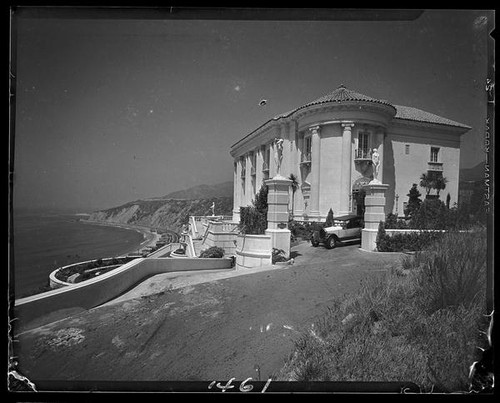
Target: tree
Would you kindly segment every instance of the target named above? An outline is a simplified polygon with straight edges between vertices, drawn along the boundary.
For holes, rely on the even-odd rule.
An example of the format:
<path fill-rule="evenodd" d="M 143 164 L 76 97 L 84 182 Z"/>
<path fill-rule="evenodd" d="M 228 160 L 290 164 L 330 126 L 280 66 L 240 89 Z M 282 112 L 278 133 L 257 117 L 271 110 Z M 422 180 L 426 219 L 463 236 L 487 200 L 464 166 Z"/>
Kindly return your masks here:
<path fill-rule="evenodd" d="M 438 199 L 426 199 L 412 217 L 410 223 L 411 228 L 424 230 L 429 229 L 446 229 L 450 225 L 448 211 L 444 203 Z"/>
<path fill-rule="evenodd" d="M 259 191 L 256 195 L 255 198 L 252 203 L 255 208 L 260 212 L 267 214 L 268 204 L 268 186 L 264 184 L 263 183 Z"/>
<path fill-rule="evenodd" d="M 268 192 L 268 188 L 264 183 L 252 203 L 252 206 L 240 207 L 240 223 L 239 227 L 242 232 L 248 234 L 264 234 L 267 227 L 267 216 L 268 204 L 267 200 Z"/>
<path fill-rule="evenodd" d="M 439 197 L 439 195 L 440 191 L 445 189 L 448 182 L 448 179 L 440 175 L 434 181 L 434 188 L 435 188 L 437 192 L 437 196 Z"/>
<path fill-rule="evenodd" d="M 405 216 L 411 218 L 415 212 L 419 209 L 422 203 L 422 201 L 420 198 L 421 194 L 418 189 L 416 184 L 414 183 L 409 191 L 410 192 L 406 195 L 409 197 L 407 207 L 404 212 Z"/>
<path fill-rule="evenodd" d="M 288 179 L 292 181 L 290 185 L 292 190 L 292 199 L 291 212 L 293 218 L 294 210 L 294 197 L 295 193 L 299 186 L 299 184 L 297 176 L 295 174 L 291 173 L 288 178 Z"/>
<path fill-rule="evenodd" d="M 327 216 L 325 224 L 325 227 L 329 227 L 334 225 L 334 214 L 332 209 L 330 207 L 330 209 Z"/>
<path fill-rule="evenodd" d="M 428 196 L 433 188 L 435 188 L 435 182 L 434 178 L 430 175 L 426 173 L 423 173 L 420 178 L 420 186 L 426 189 L 426 196 Z"/>

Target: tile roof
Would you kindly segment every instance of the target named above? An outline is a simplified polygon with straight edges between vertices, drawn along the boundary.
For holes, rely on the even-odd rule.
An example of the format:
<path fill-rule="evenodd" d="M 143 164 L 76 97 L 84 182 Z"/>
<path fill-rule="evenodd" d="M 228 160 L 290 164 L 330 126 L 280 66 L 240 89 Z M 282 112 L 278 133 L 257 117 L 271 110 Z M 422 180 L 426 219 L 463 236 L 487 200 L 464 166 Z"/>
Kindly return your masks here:
<path fill-rule="evenodd" d="M 340 85 L 339 87 L 332 92 L 319 98 L 316 100 L 304 105 L 304 107 L 312 105 L 317 104 L 328 102 L 336 102 L 359 101 L 372 102 L 384 104 L 392 106 L 390 103 L 384 100 L 381 100 L 374 98 L 358 93 L 346 88 L 344 85 Z"/>
<path fill-rule="evenodd" d="M 413 107 L 394 105 L 397 111 L 397 112 L 394 118 L 396 119 L 400 119 L 439 124 L 459 127 L 468 129 L 472 129 L 469 126 L 434 114 Z"/>
<path fill-rule="evenodd" d="M 302 106 L 299 107 L 285 113 L 280 114 L 271 119 L 276 120 L 282 118 L 287 117 L 299 110 L 310 106 L 320 104 L 332 102 L 340 103 L 343 102 L 370 102 L 393 106 L 392 104 L 385 100 L 381 100 L 364 95 L 353 91 L 347 88 L 346 88 L 342 83 L 339 87 L 330 93 L 323 96 Z"/>
<path fill-rule="evenodd" d="M 393 119 L 398 119 L 429 123 L 452 126 L 467 129 L 472 129 L 469 126 L 425 111 L 415 108 L 406 106 L 394 105 L 387 101 L 370 97 L 363 94 L 358 93 L 347 88 L 341 84 L 337 89 L 313 101 L 289 111 L 275 116 L 267 121 L 232 146 L 235 145 L 259 130 L 270 122 L 289 117 L 298 111 L 307 107 L 319 104 L 327 103 L 356 102 L 369 102 L 381 104 L 392 107 L 397 111 Z"/>

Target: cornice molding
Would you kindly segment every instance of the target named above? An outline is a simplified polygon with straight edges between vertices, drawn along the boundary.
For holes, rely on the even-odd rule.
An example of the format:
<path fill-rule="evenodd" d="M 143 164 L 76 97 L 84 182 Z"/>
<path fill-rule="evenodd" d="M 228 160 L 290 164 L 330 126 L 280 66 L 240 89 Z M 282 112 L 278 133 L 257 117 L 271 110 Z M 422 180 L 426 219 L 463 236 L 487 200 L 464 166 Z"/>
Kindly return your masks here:
<path fill-rule="evenodd" d="M 396 118 L 390 122 L 389 130 L 400 127 L 401 128 L 407 128 L 412 129 L 425 130 L 432 129 L 433 132 L 461 135 L 469 131 L 470 129 L 460 127 L 441 124 L 429 122 L 425 122 L 406 119 Z"/>

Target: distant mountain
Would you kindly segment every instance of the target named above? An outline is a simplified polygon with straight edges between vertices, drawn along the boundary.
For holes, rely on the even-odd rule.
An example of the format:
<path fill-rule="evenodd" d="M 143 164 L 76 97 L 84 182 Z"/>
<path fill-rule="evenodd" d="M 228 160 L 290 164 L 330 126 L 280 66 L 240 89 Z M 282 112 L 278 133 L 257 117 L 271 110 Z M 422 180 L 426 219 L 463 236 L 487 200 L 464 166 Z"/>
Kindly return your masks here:
<path fill-rule="evenodd" d="M 484 179 L 485 170 L 484 169 L 485 164 L 486 163 L 482 162 L 477 165 L 471 168 L 460 169 L 460 174 L 459 179 L 461 182 L 474 181 L 478 181 Z"/>
<path fill-rule="evenodd" d="M 215 203 L 215 215 L 232 215 L 233 201 L 233 182 L 225 182 L 220 184 L 195 186 L 185 190 L 170 193 L 164 196 L 133 201 L 108 209 L 94 212 L 89 217 L 89 221 L 122 224 L 132 224 L 179 232 L 183 224 L 187 223 L 189 216 L 212 215 L 211 205 Z"/>
<path fill-rule="evenodd" d="M 111 224 L 129 224 L 161 229 L 171 230 L 177 232 L 181 230 L 182 225 L 188 222 L 189 216 L 203 216 L 212 214 L 211 206 L 215 203 L 215 215 L 232 215 L 233 199 L 228 197 L 213 197 L 211 198 L 189 199 L 156 199 L 138 200 L 126 203 L 122 205 L 108 209 L 95 212 L 88 217 L 89 221 L 101 222 Z"/>
<path fill-rule="evenodd" d="M 171 199 L 194 200 L 214 198 L 223 197 L 233 197 L 233 182 L 231 181 L 213 185 L 205 185 L 205 184 L 192 187 L 187 189 L 174 192 L 168 194 L 164 196 L 156 198 L 154 199 Z"/>

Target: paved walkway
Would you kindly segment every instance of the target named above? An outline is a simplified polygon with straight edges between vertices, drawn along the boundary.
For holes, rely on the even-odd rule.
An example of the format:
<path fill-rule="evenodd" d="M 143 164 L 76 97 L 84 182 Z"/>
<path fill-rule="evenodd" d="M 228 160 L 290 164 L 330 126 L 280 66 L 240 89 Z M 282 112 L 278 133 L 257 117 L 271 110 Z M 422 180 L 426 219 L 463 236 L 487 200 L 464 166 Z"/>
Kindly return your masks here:
<path fill-rule="evenodd" d="M 147 380 L 206 380 L 208 385 L 211 380 L 256 378 L 255 368 L 259 368 L 262 380 L 279 370 L 293 347 L 293 342 L 331 303 L 333 298 L 357 291 L 364 280 L 382 273 L 400 260 L 399 254 L 383 255 L 362 252 L 357 245 L 341 247 L 330 250 L 305 243 L 292 248 L 296 255 L 296 264 L 291 266 L 267 268 L 244 274 L 237 271 L 163 275 L 155 276 L 113 302 L 58 322 L 21 334 L 16 347 L 20 372 L 36 384 L 37 379 L 58 380 L 140 381 Z"/>

